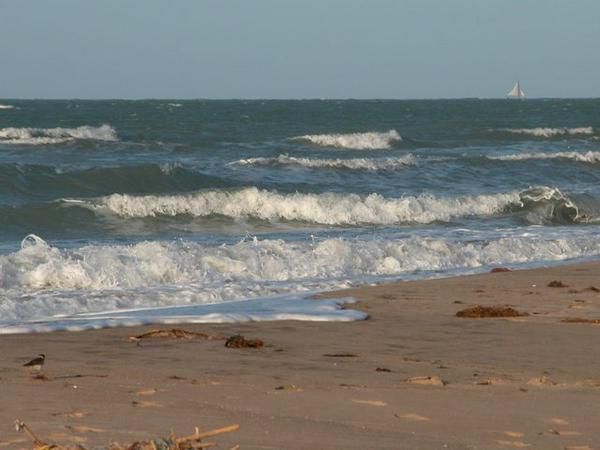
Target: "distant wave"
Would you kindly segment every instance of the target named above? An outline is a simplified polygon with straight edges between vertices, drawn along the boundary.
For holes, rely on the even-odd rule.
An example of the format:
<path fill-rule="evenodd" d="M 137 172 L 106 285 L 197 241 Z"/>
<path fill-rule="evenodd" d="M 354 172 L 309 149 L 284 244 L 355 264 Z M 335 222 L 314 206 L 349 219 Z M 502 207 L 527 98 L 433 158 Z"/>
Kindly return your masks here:
<path fill-rule="evenodd" d="M 559 128 L 547 128 L 540 127 L 536 128 L 508 128 L 503 130 L 515 134 L 522 134 L 537 137 L 551 138 L 551 137 L 571 135 L 591 135 L 595 133 L 593 127 Z"/>
<path fill-rule="evenodd" d="M 574 152 L 565 152 L 547 153 L 539 152 L 492 156 L 486 156 L 486 158 L 494 160 L 511 161 L 517 161 L 533 159 L 570 159 L 578 162 L 591 163 L 596 163 L 600 162 L 600 152 L 589 151 L 584 153 Z"/>
<path fill-rule="evenodd" d="M 118 140 L 115 129 L 109 125 L 105 124 L 98 127 L 88 126 L 82 126 L 75 128 L 64 128 L 60 127 L 54 128 L 4 128 L 0 129 L 0 144 L 46 145 L 62 143 L 74 140 L 87 140 L 114 141 Z"/>
<path fill-rule="evenodd" d="M 297 166 L 307 168 L 325 168 L 375 171 L 390 170 L 416 165 L 416 158 L 411 154 L 394 158 L 369 159 L 365 158 L 341 159 L 324 159 L 302 158 L 289 156 L 284 154 L 277 157 L 260 157 L 244 159 L 233 162 L 232 164 L 248 166 Z"/>
<path fill-rule="evenodd" d="M 338 134 L 305 135 L 290 138 L 290 140 L 303 141 L 319 146 L 349 149 L 365 150 L 386 149 L 392 148 L 393 144 L 402 141 L 402 138 L 396 130 L 390 130 L 386 132 L 370 132 L 360 133 Z"/>
<path fill-rule="evenodd" d="M 210 190 L 178 195 L 143 195 L 113 194 L 92 200 L 84 199 L 64 199 L 65 204 L 92 210 L 99 214 L 108 214 L 126 218 L 137 218 L 186 215 L 196 217 L 223 216 L 236 220 L 250 218 L 272 222 L 283 221 L 294 221 L 324 225 L 389 225 L 419 223 L 448 222 L 460 217 L 479 216 L 485 217 L 500 214 L 520 214 L 527 223 L 536 224 L 548 223 L 565 224 L 580 222 L 597 222 L 600 218 L 600 202 L 590 198 L 571 198 L 557 188 L 543 186 L 530 188 L 526 190 L 492 194 L 455 197 L 439 197 L 427 195 L 386 198 L 378 194 L 365 195 L 332 193 L 310 194 L 301 193 L 285 194 L 251 187 L 238 190 Z"/>
<path fill-rule="evenodd" d="M 16 108 L 12 105 L 0 104 L 0 110 L 6 110 L 13 109 Z"/>

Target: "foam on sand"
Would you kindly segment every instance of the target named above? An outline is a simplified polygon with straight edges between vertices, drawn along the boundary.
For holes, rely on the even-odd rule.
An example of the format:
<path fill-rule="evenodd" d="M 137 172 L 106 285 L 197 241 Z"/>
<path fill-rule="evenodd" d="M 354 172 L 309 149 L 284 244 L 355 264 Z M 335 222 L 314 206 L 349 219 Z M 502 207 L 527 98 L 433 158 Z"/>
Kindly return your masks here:
<path fill-rule="evenodd" d="M 150 324 L 215 323 L 227 323 L 257 321 L 271 321 L 284 320 L 344 322 L 368 319 L 367 313 L 346 308 L 343 306 L 355 302 L 349 298 L 342 298 L 330 300 L 311 300 L 308 295 L 289 294 L 289 295 L 258 298 L 210 305 L 176 306 L 157 308 L 147 308 L 50 317 L 40 321 L 0 324 L 0 334 L 7 334 L 33 332 L 46 332 L 60 330 L 76 331 L 121 326 L 137 326 Z"/>
<path fill-rule="evenodd" d="M 386 132 L 367 132 L 363 133 L 331 134 L 305 135 L 291 138 L 289 140 L 304 141 L 317 146 L 362 150 L 388 149 L 392 148 L 394 144 L 402 141 L 402 138 L 396 130 L 390 130 Z"/>
<path fill-rule="evenodd" d="M 230 164 L 245 166 L 294 166 L 312 169 L 343 169 L 354 170 L 377 171 L 394 170 L 416 165 L 416 159 L 411 153 L 400 157 L 371 159 L 365 158 L 339 159 L 320 159 L 299 157 L 295 157 L 284 154 L 277 157 L 260 157 L 244 159 L 236 161 Z"/>
<path fill-rule="evenodd" d="M 0 129 L 0 144 L 46 145 L 63 143 L 68 141 L 79 140 L 87 140 L 114 141 L 118 140 L 115 129 L 109 125 L 105 124 L 97 127 L 87 125 L 74 128 L 64 128 L 60 127 L 54 128 L 4 128 Z"/>

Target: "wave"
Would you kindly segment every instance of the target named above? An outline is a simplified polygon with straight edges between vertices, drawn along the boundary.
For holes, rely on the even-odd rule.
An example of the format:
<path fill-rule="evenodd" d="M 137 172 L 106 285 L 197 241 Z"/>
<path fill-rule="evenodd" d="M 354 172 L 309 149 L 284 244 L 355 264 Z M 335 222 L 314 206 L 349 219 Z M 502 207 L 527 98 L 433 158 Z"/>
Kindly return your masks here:
<path fill-rule="evenodd" d="M 14 109 L 15 107 L 13 105 L 1 104 L 0 105 L 0 110 L 5 110 Z"/>
<path fill-rule="evenodd" d="M 133 245 L 90 245 L 73 249 L 55 248 L 33 234 L 24 239 L 20 250 L 0 257 L 0 287 L 3 320 L 29 320 L 56 315 L 165 306 L 218 303 L 235 299 L 311 290 L 337 288 L 425 271 L 470 269 L 499 264 L 517 264 L 535 261 L 555 261 L 600 254 L 600 241 L 592 236 L 560 236 L 543 238 L 529 234 L 503 237 L 490 240 L 457 241 L 428 238 L 413 238 L 388 240 L 331 238 L 292 242 L 277 239 L 257 240 L 244 240 L 232 245 L 209 246 L 193 242 L 143 242 Z"/>
<path fill-rule="evenodd" d="M 0 129 L 0 144 L 44 145 L 57 144 L 75 140 L 87 140 L 114 141 L 118 140 L 115 129 L 109 125 L 105 124 L 97 127 L 87 125 L 74 128 L 64 128 L 60 127 L 54 128 L 4 128 Z"/>
<path fill-rule="evenodd" d="M 488 217 L 504 214 L 519 214 L 529 224 L 563 224 L 596 222 L 600 220 L 600 201 L 588 196 L 567 196 L 557 188 L 542 186 L 521 191 L 457 197 L 437 197 L 432 195 L 408 196 L 397 198 L 386 198 L 378 194 L 365 195 L 332 193 L 310 194 L 301 193 L 285 194 L 251 187 L 238 190 L 213 190 L 177 195 L 154 195 L 140 196 L 124 194 L 114 194 L 91 200 L 63 199 L 66 205 L 93 210 L 97 214 L 115 215 L 124 218 L 141 218 L 185 215 L 195 217 L 223 216 L 233 219 L 254 219 L 272 222 L 289 221 L 337 226 L 423 224 L 438 222 L 449 222 L 456 219 L 473 216 Z"/>
<path fill-rule="evenodd" d="M 388 149 L 392 148 L 394 144 L 401 142 L 402 138 L 396 130 L 390 130 L 386 132 L 375 132 L 336 134 L 304 135 L 290 138 L 290 140 L 299 141 L 304 141 L 317 146 L 332 147 L 337 148 L 363 150 Z"/>
<path fill-rule="evenodd" d="M 562 127 L 558 128 L 547 128 L 543 127 L 533 128 L 509 128 L 503 130 L 515 134 L 522 134 L 537 137 L 542 137 L 549 138 L 558 136 L 577 135 L 590 135 L 594 134 L 594 130 L 592 126 L 586 127 L 566 128 Z"/>
<path fill-rule="evenodd" d="M 394 170 L 408 166 L 412 166 L 416 165 L 416 158 L 411 154 L 394 158 L 388 158 L 370 159 L 364 158 L 342 159 L 318 159 L 295 157 L 284 154 L 277 157 L 260 157 L 244 159 L 236 161 L 230 164 L 249 166 L 295 166 L 307 168 L 325 168 L 374 171 Z"/>
<path fill-rule="evenodd" d="M 269 221 L 296 221 L 329 225 L 359 225 L 363 224 L 384 225 L 407 223 L 429 223 L 439 221 L 449 221 L 455 217 L 478 215 L 492 215 L 521 200 L 518 192 L 500 194 L 442 198 L 426 195 L 397 198 L 385 198 L 378 194 L 366 195 L 329 193 L 315 194 L 284 194 L 251 187 L 238 190 L 211 190 L 182 195 L 146 196 L 136 196 L 124 194 L 114 194 L 93 200 L 64 200 L 79 206 L 89 208 L 100 213 L 108 213 L 127 218 L 186 215 L 201 217 L 219 215 L 235 219 L 252 218 Z"/>
<path fill-rule="evenodd" d="M 576 152 L 566 152 L 546 153 L 542 152 L 526 153 L 492 156 L 486 156 L 487 159 L 509 161 L 517 161 L 533 159 L 567 159 L 587 163 L 596 163 L 600 162 L 600 152 L 589 151 L 584 153 Z"/>

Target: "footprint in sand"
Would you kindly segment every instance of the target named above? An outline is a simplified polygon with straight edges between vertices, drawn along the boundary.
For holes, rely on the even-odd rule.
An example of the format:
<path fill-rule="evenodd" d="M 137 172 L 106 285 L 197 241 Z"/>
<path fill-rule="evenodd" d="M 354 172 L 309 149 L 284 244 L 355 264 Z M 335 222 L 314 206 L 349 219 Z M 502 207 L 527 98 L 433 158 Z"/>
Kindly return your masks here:
<path fill-rule="evenodd" d="M 79 433 L 103 433 L 107 431 L 103 429 L 86 426 L 76 426 L 66 425 L 65 428 L 66 429 L 72 432 Z"/>
<path fill-rule="evenodd" d="M 431 419 L 427 417 L 414 413 L 407 413 L 405 414 L 395 414 L 394 416 L 401 419 L 405 420 L 421 422 L 426 421 L 430 421 Z"/>
<path fill-rule="evenodd" d="M 379 400 L 368 400 L 352 399 L 353 404 L 354 403 L 363 404 L 373 406 L 382 407 L 387 406 L 387 403 Z"/>
<path fill-rule="evenodd" d="M 569 422 L 561 418 L 549 418 L 545 420 L 547 422 L 558 425 L 569 425 Z"/>
<path fill-rule="evenodd" d="M 134 395 L 143 396 L 147 396 L 154 395 L 159 392 L 159 390 L 154 388 L 147 388 L 149 389 L 144 389 L 132 392 Z"/>
<path fill-rule="evenodd" d="M 555 435 L 558 436 L 577 436 L 581 435 L 581 433 L 576 431 L 562 431 L 551 429 L 550 431 L 549 429 L 549 434 Z"/>
<path fill-rule="evenodd" d="M 54 413 L 51 415 L 56 416 L 72 418 L 80 418 L 84 417 L 88 415 L 88 413 L 78 410 L 72 410 L 74 411 L 64 412 L 60 412 Z"/>
<path fill-rule="evenodd" d="M 531 446 L 532 445 L 521 441 L 515 441 L 497 440 L 499 441 L 495 441 L 500 445 L 515 448 L 526 448 Z"/>
<path fill-rule="evenodd" d="M 438 386 L 444 386 L 449 383 L 437 376 L 418 376 L 416 377 L 410 377 L 405 380 L 406 383 L 423 385 Z"/>
<path fill-rule="evenodd" d="M 160 407 L 163 405 L 153 401 L 132 401 L 132 405 L 135 407 L 143 408 Z"/>
<path fill-rule="evenodd" d="M 515 438 L 520 438 L 524 437 L 525 434 L 521 432 L 508 431 L 504 431 L 504 434 L 510 437 Z"/>
<path fill-rule="evenodd" d="M 65 433 L 53 433 L 48 436 L 48 440 L 52 442 L 71 442 L 77 444 L 83 444 L 89 440 L 86 438 Z M 43 448 L 45 447 L 40 447 Z"/>

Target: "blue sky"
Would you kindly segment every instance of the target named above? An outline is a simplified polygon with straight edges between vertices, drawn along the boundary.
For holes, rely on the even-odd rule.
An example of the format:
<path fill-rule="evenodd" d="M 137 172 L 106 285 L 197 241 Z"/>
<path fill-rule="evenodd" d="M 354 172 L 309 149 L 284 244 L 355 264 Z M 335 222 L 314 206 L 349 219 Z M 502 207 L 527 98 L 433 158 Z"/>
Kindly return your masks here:
<path fill-rule="evenodd" d="M 600 0 L 275 0 L 0 0 L 0 98 L 421 98 L 502 97 L 518 77 L 528 95 L 535 97 L 600 97 Z"/>

